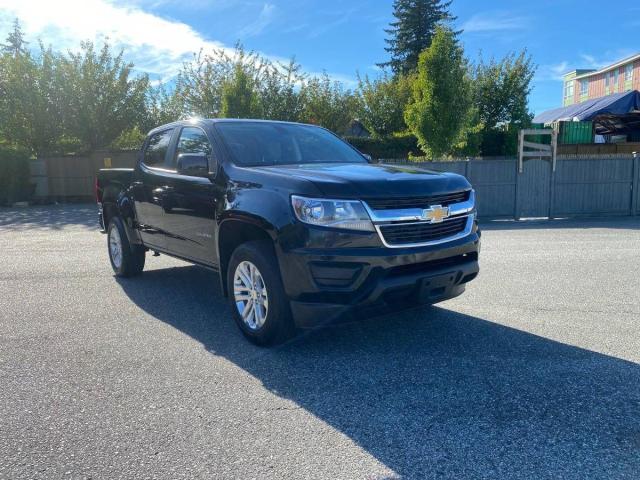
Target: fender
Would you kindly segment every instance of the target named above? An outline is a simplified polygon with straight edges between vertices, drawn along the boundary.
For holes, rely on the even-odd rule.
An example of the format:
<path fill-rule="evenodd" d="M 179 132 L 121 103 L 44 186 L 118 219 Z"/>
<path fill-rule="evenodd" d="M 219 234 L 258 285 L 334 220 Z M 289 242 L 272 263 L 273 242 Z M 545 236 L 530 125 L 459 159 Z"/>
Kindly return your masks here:
<path fill-rule="evenodd" d="M 129 195 L 122 190 L 116 202 L 116 207 L 120 215 L 124 222 L 128 239 L 131 244 L 142 244 L 142 242 L 137 225 L 135 209 L 134 203 Z"/>
<path fill-rule="evenodd" d="M 244 241 L 252 239 L 264 239 L 268 238 L 273 242 L 274 246 L 277 244 L 277 229 L 268 221 L 264 218 L 248 212 L 226 211 L 216 230 L 216 256 L 218 260 L 218 273 L 224 295 L 227 296 L 226 273 L 228 260 L 232 251 L 224 251 L 223 244 L 224 240 L 220 232 L 228 231 L 231 226 L 235 232 L 241 232 L 231 243 L 232 245 Z"/>
<path fill-rule="evenodd" d="M 142 242 L 137 227 L 136 217 L 134 205 L 131 199 L 129 189 L 125 189 L 123 185 L 119 182 L 111 182 L 104 188 L 103 199 L 103 215 L 106 214 L 110 217 L 116 214 L 122 218 L 124 224 L 127 237 L 130 243 L 135 244 L 142 244 Z"/>

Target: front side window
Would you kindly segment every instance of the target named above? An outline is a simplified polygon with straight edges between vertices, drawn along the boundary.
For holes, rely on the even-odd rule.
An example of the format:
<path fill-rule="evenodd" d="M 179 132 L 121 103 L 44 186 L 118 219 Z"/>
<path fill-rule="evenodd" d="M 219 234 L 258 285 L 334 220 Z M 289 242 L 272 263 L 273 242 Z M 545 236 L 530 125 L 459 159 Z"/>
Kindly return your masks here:
<path fill-rule="evenodd" d="M 195 127 L 184 127 L 181 132 L 176 149 L 176 154 L 173 163 L 175 168 L 179 154 L 203 154 L 209 156 L 212 152 L 212 148 L 207 136 L 201 128 Z"/>
<path fill-rule="evenodd" d="M 143 161 L 145 165 L 153 167 L 163 167 L 165 163 L 166 157 L 172 134 L 172 130 L 167 130 L 150 135 L 144 154 L 144 159 Z"/>
<path fill-rule="evenodd" d="M 264 166 L 319 163 L 366 163 L 365 158 L 349 145 L 326 130 L 317 126 L 269 122 L 223 122 L 216 123 L 216 127 L 220 133 L 236 164 L 243 166 Z"/>

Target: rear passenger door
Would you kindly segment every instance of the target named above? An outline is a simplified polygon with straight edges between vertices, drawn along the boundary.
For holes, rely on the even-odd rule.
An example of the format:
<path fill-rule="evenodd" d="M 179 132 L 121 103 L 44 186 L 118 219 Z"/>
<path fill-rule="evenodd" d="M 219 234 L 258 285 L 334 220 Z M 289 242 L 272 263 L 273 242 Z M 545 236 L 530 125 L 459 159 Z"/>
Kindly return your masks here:
<path fill-rule="evenodd" d="M 217 184 L 209 178 L 179 174 L 177 166 L 178 157 L 182 154 L 204 154 L 209 158 L 209 171 L 216 162 L 212 161 L 214 153 L 212 142 L 204 129 L 197 126 L 185 126 L 180 129 L 175 150 L 172 154 L 169 168 L 174 172 L 171 179 L 167 199 L 172 208 L 164 210 L 162 224 L 166 234 L 166 247 L 169 252 L 184 258 L 208 265 L 215 265 L 216 250 L 214 241 L 216 224 L 215 222 L 216 208 L 221 191 Z"/>
<path fill-rule="evenodd" d="M 166 192 L 170 185 L 170 179 L 167 175 L 167 165 L 170 159 L 169 153 L 175 128 L 169 128 L 150 135 L 146 141 L 139 163 L 134 176 L 133 187 L 133 195 L 137 219 L 141 237 L 146 246 L 163 249 L 166 243 L 164 231 L 162 227 L 166 197 Z"/>

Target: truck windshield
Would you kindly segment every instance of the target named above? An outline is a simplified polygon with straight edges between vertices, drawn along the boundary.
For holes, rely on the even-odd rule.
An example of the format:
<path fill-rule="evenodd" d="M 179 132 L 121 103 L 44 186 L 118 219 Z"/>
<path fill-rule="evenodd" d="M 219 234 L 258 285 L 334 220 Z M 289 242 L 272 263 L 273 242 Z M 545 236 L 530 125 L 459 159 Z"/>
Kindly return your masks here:
<path fill-rule="evenodd" d="M 218 122 L 216 126 L 233 157 L 234 163 L 241 166 L 265 166 L 318 163 L 366 163 L 366 159 L 347 144 L 323 128 L 308 125 L 261 122 Z"/>

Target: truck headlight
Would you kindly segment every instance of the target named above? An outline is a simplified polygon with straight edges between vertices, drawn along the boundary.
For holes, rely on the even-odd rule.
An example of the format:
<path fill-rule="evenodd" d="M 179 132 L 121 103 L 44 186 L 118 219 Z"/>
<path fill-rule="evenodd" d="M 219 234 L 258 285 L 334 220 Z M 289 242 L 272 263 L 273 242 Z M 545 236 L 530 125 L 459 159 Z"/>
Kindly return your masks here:
<path fill-rule="evenodd" d="M 375 231 L 374 227 L 364 207 L 360 201 L 354 200 L 343 200 L 310 198 L 297 196 L 294 195 L 291 197 L 293 209 L 298 220 L 305 223 L 318 226 L 363 231 Z"/>

